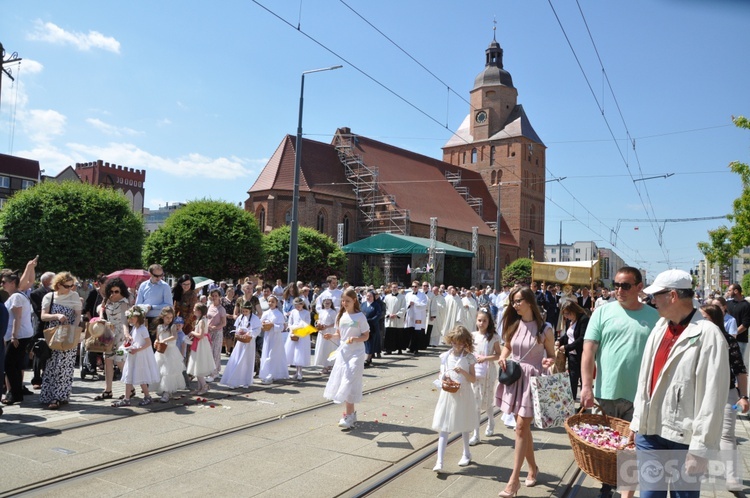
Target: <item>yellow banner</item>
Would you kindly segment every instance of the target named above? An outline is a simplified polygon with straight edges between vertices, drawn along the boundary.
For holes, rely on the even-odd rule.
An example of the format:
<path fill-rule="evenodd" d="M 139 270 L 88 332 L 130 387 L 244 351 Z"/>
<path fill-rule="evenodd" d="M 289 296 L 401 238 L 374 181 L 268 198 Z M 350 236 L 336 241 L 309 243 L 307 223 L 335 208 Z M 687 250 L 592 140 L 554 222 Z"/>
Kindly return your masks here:
<path fill-rule="evenodd" d="M 532 268 L 532 280 L 536 281 L 555 282 L 565 284 L 572 284 L 590 286 L 599 277 L 599 260 L 595 261 L 570 262 L 554 263 L 546 263 L 534 262 Z"/>

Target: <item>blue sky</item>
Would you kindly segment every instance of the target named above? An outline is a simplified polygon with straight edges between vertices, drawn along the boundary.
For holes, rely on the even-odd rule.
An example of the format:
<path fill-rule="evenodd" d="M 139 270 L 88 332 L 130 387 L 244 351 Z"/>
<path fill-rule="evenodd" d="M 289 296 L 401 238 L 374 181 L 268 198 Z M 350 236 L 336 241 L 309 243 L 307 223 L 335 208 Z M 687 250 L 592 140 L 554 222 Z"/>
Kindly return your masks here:
<path fill-rule="evenodd" d="M 564 243 L 591 239 L 608 248 L 618 225 L 615 250 L 628 262 L 647 269 L 650 276 L 670 266 L 688 269 L 701 258 L 695 244 L 722 220 L 665 224 L 660 247 L 657 224 L 619 220 L 696 218 L 728 214 L 740 190 L 738 178 L 727 171 L 732 160 L 750 161 L 750 134 L 731 125 L 731 115 L 750 115 L 748 27 L 750 4 L 740 1 L 637 0 L 626 2 L 579 1 L 586 25 L 575 1 L 465 1 L 264 0 L 205 3 L 178 1 L 113 3 L 74 1 L 3 1 L 0 35 L 7 56 L 16 51 L 24 60 L 20 67 L 8 65 L 17 79 L 14 84 L 4 77 L 0 113 L 0 152 L 38 159 L 48 175 L 72 163 L 99 160 L 147 170 L 146 207 L 205 197 L 243 203 L 252 183 L 285 134 L 296 134 L 300 72 L 343 63 L 343 69 L 307 76 L 305 88 L 304 134 L 327 143 L 338 126 L 349 126 L 353 132 L 440 159 L 441 148 L 469 111 L 468 93 L 484 64 L 484 50 L 493 38 L 493 19 L 497 18 L 497 39 L 527 115 L 547 147 L 547 178 L 568 177 L 547 185 L 546 242 L 557 243 L 562 220 Z M 362 19 L 382 31 L 430 71 L 423 69 Z M 675 176 L 634 183 L 631 178 L 669 174 Z M 617 103 L 608 89 L 598 57 L 602 62 Z"/>

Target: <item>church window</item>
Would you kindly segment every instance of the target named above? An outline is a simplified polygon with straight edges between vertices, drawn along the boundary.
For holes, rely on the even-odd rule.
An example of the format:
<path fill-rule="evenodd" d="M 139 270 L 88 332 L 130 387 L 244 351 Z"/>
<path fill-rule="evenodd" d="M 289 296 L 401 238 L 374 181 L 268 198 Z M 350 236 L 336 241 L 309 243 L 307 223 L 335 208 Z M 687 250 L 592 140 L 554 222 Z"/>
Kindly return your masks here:
<path fill-rule="evenodd" d="M 477 162 L 477 149 L 475 148 L 474 147 L 471 151 L 471 163 L 473 164 Z"/>
<path fill-rule="evenodd" d="M 262 205 L 258 211 L 258 213 L 257 218 L 259 226 L 262 232 L 266 231 L 265 230 L 266 222 L 266 213 L 265 209 Z"/>
<path fill-rule="evenodd" d="M 495 161 L 495 146 L 491 146 L 490 151 L 490 165 L 494 165 Z"/>
<path fill-rule="evenodd" d="M 487 96 L 485 97 L 494 97 L 496 92 L 493 90 L 488 90 L 485 95 Z"/>
<path fill-rule="evenodd" d="M 496 183 L 496 171 L 493 170 L 491 173 L 491 185 L 495 185 Z"/>
<path fill-rule="evenodd" d="M 529 212 L 529 224 L 531 232 L 536 230 L 536 210 L 534 205 L 532 204 L 530 209 Z"/>
<path fill-rule="evenodd" d="M 466 164 L 466 151 L 463 152 L 462 163 L 465 164 Z"/>
<path fill-rule="evenodd" d="M 349 223 L 350 225 L 349 216 L 345 215 L 342 220 L 343 226 L 343 245 L 347 245 L 349 242 Z"/>
<path fill-rule="evenodd" d="M 323 210 L 320 210 L 318 214 L 317 219 L 317 223 L 316 227 L 317 231 L 322 232 L 320 233 L 325 233 L 325 214 Z"/>
<path fill-rule="evenodd" d="M 486 267 L 486 256 L 484 247 L 480 246 L 478 252 L 478 265 L 480 269 L 485 269 Z"/>
<path fill-rule="evenodd" d="M 292 218 L 291 210 L 287 210 L 285 214 L 285 223 L 289 225 L 291 224 Z"/>

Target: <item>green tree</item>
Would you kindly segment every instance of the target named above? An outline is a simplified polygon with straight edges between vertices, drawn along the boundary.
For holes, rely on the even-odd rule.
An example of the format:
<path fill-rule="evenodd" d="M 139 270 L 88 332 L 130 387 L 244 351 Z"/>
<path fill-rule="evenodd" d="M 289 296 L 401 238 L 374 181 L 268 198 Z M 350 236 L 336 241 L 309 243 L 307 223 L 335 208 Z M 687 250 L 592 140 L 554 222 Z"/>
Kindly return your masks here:
<path fill-rule="evenodd" d="M 329 275 L 342 276 L 345 270 L 347 259 L 346 255 L 335 243 L 331 238 L 309 227 L 299 227 L 298 236 L 298 280 L 318 282 L 323 281 Z M 263 238 L 263 244 L 265 255 L 265 266 L 261 273 L 265 280 L 286 279 L 288 268 L 290 229 L 288 225 L 273 230 Z"/>
<path fill-rule="evenodd" d="M 77 182 L 45 182 L 29 189 L 20 191 L 11 198 L 0 213 L 0 232 L 5 237 L 0 243 L 5 266 L 12 268 L 23 268 L 27 261 L 35 255 L 40 255 L 37 271 L 69 271 L 81 278 L 94 278 L 99 272 L 107 273 L 129 267 L 140 268 L 144 231 L 141 218 L 132 211 L 126 198 L 118 191 Z"/>
<path fill-rule="evenodd" d="M 528 285 L 531 281 L 532 269 L 533 261 L 528 258 L 520 258 L 513 261 L 502 270 L 502 285 L 508 285 L 512 286 L 518 284 Z"/>
<path fill-rule="evenodd" d="M 699 242 L 698 247 L 710 264 L 718 264 L 722 273 L 730 266 L 732 257 L 736 256 L 742 248 L 750 245 L 750 165 L 735 160 L 729 166 L 730 170 L 739 175 L 742 183 L 742 193 L 733 203 L 733 213 L 728 216 L 729 220 L 735 222 L 731 228 L 723 225 L 714 230 L 708 232 L 710 242 Z M 742 116 L 731 118 L 737 127 L 750 130 L 750 120 Z"/>
<path fill-rule="evenodd" d="M 372 285 L 377 288 L 385 284 L 384 277 L 383 273 L 380 267 L 376 265 L 371 267 L 368 265 L 367 261 L 362 261 L 362 277 L 364 285 Z"/>
<path fill-rule="evenodd" d="M 748 273 L 743 276 L 741 284 L 742 285 L 743 293 L 746 294 L 750 293 L 750 273 Z"/>
<path fill-rule="evenodd" d="M 203 276 L 215 279 L 236 278 L 257 272 L 263 261 L 262 236 L 256 220 L 252 214 L 231 203 L 204 199 L 190 202 L 167 218 L 165 224 L 150 235 L 146 241 L 142 256 L 147 266 L 158 262 L 168 274 L 178 275 L 187 273 L 196 276 Z"/>

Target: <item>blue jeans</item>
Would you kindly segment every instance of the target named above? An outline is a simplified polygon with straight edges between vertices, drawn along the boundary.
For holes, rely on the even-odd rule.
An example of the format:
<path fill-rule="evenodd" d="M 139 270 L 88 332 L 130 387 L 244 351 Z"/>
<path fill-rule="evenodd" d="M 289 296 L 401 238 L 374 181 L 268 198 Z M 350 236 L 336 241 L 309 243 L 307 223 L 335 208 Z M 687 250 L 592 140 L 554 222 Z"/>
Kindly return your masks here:
<path fill-rule="evenodd" d="M 660 452 L 655 450 L 671 450 L 669 457 L 670 459 L 679 454 L 675 467 L 682 470 L 689 446 L 684 444 L 674 442 L 657 435 L 645 435 L 637 434 L 635 441 L 639 470 L 639 480 L 641 484 L 640 498 L 662 498 L 667 496 L 667 491 L 662 488 L 662 490 L 656 490 L 644 489 L 645 485 L 641 471 L 645 468 L 640 466 L 647 460 L 660 460 Z M 670 496 L 673 498 L 699 498 L 700 494 L 700 481 L 698 481 L 687 490 L 683 488 L 687 487 L 683 484 L 681 489 L 672 489 L 675 487 L 670 487 Z"/>

